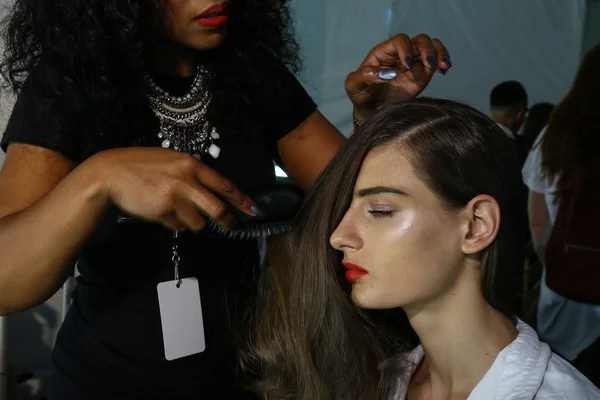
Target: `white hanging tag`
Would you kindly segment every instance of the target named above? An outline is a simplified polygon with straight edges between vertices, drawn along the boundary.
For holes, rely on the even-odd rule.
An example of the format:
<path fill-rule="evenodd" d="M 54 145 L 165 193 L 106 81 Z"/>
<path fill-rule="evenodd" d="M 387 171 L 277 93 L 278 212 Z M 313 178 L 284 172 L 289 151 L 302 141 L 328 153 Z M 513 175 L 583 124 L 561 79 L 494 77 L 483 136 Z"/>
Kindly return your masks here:
<path fill-rule="evenodd" d="M 159 283 L 157 287 L 165 354 L 165 358 L 170 361 L 196 354 L 203 352 L 206 347 L 198 280 L 194 277 Z"/>

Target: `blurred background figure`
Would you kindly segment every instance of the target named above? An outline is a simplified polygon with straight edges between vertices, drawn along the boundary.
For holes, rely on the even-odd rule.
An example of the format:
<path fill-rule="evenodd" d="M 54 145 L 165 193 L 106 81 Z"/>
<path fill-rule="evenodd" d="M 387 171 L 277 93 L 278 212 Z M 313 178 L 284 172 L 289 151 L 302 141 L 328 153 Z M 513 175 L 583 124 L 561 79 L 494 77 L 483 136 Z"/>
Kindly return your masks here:
<path fill-rule="evenodd" d="M 531 138 L 535 141 L 545 126 L 546 126 L 555 107 L 553 104 L 544 102 L 534 104 L 530 107 L 522 129 L 522 136 Z"/>
<path fill-rule="evenodd" d="M 532 144 L 527 138 L 517 134 L 526 119 L 528 103 L 528 93 L 519 81 L 509 80 L 496 85 L 491 91 L 489 105 L 491 117 L 511 140 L 518 157 L 519 166 L 522 166 Z M 525 276 L 529 274 L 528 269 L 538 261 L 532 245 L 527 214 L 527 189 L 521 182 L 518 187 L 513 188 L 514 192 L 519 194 L 521 206 L 521 215 L 523 220 L 519 229 L 529 245 L 520 249 L 519 265 L 518 269 L 521 273 L 517 274 L 516 287 L 530 286 L 525 281 Z M 526 295 L 518 296 L 519 302 L 515 303 L 515 308 L 521 309 L 523 314 L 527 313 L 526 309 L 530 308 L 527 304 Z M 521 316 L 529 322 L 533 323 L 532 319 Z"/>
<path fill-rule="evenodd" d="M 516 136 L 518 131 L 525 119 L 527 111 L 528 97 L 526 92 L 522 84 L 516 81 L 505 81 L 494 87 L 490 95 L 490 110 L 491 118 L 499 125 L 509 138 L 516 140 Z"/>
<path fill-rule="evenodd" d="M 598 214 L 599 207 L 600 188 L 597 184 L 600 173 L 600 158 L 597 153 L 600 146 L 600 123 L 597 116 L 600 105 L 600 44 L 586 55 L 569 92 L 556 108 L 546 129 L 537 139 L 523 169 L 524 182 L 529 188 L 529 215 L 532 238 L 545 267 L 541 282 L 537 318 L 537 326 L 540 337 L 593 381 L 596 385 L 600 385 L 600 305 L 576 301 L 589 295 L 588 282 L 592 282 L 596 294 L 599 275 L 591 265 L 598 267 L 600 258 L 600 228 L 597 219 L 589 221 L 583 226 L 577 225 L 568 228 L 571 237 L 587 237 L 593 241 L 577 251 L 582 251 L 574 262 L 561 264 L 561 260 L 550 258 L 562 252 L 563 248 L 544 247 L 549 226 L 554 229 L 564 201 L 572 202 L 576 193 L 585 193 L 584 203 L 586 207 L 573 207 L 569 212 L 569 221 L 585 220 L 587 216 L 581 213 Z M 564 286 L 554 284 L 553 274 L 557 273 L 558 268 L 558 273 L 569 270 L 566 280 L 573 285 L 570 297 L 556 292 Z M 554 269 L 547 269 L 551 262 Z M 580 265 L 578 260 L 583 260 L 584 265 Z M 560 224 L 558 229 L 565 228 Z M 565 247 L 566 243 L 558 247 Z"/>
<path fill-rule="evenodd" d="M 529 108 L 527 115 L 522 127 L 521 134 L 517 136 L 516 148 L 521 165 L 523 165 L 535 141 L 543 129 L 547 125 L 554 108 L 555 108 L 553 104 L 544 102 L 535 104 Z"/>

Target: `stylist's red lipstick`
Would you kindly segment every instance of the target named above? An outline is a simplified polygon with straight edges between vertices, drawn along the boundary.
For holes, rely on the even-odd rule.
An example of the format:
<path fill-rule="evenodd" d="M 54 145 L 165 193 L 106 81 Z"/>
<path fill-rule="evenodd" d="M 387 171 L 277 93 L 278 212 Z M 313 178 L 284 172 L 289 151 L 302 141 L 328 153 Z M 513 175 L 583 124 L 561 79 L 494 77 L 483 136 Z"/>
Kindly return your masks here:
<path fill-rule="evenodd" d="M 201 14 L 196 17 L 195 19 L 197 23 L 205 27 L 212 28 L 218 28 L 224 25 L 228 22 L 229 18 L 229 13 L 230 7 L 228 1 L 220 4 L 210 7 Z"/>
<path fill-rule="evenodd" d="M 363 268 L 358 265 L 348 261 L 343 261 L 342 264 L 346 269 L 346 279 L 350 281 L 355 281 L 359 279 L 368 274 L 368 272 Z"/>

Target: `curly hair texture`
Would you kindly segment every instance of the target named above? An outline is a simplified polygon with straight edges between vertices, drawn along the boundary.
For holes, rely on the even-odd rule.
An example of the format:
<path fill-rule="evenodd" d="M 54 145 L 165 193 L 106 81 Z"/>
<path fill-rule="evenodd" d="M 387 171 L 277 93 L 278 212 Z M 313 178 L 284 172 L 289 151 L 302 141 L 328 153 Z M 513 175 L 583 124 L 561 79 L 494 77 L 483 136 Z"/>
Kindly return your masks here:
<path fill-rule="evenodd" d="M 12 90 L 18 94 L 26 84 L 31 86 L 39 99 L 37 109 L 50 111 L 52 128 L 79 136 L 82 158 L 89 156 L 97 149 L 100 142 L 124 146 L 133 141 L 136 121 L 147 110 L 146 87 L 143 77 L 147 69 L 147 45 L 161 27 L 161 18 L 165 0 L 16 0 L 3 24 L 5 49 L 0 72 Z M 273 70 L 283 63 L 293 74 L 299 70 L 298 44 L 294 39 L 288 0 L 234 0 L 229 31 L 223 45 L 217 49 L 199 53 L 199 59 L 211 73 L 211 87 L 213 98 L 208 116 L 212 123 L 227 135 L 256 134 L 258 130 L 256 114 L 261 112 L 255 100 L 265 88 L 279 88 L 278 75 Z"/>

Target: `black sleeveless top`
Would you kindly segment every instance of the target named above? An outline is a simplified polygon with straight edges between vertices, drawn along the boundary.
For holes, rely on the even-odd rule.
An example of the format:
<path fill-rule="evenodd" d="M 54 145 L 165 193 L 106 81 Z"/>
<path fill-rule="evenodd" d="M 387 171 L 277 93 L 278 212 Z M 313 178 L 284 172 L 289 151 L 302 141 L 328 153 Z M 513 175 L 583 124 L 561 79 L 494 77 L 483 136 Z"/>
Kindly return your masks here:
<path fill-rule="evenodd" d="M 257 279 L 258 246 L 256 242 L 221 239 L 204 233 L 180 235 L 179 244 L 182 277 L 196 276 L 199 281 L 205 329 L 206 349 L 203 353 L 172 361 L 165 360 L 156 286 L 160 282 L 174 279 L 171 257 L 172 233 L 160 226 L 146 223 L 117 224 L 116 210 L 111 210 L 105 216 L 100 228 L 81 251 L 78 264 L 79 276 L 71 308 L 60 330 L 53 355 L 54 377 L 49 399 L 128 398 L 178 399 L 183 398 L 209 399 L 244 398 L 236 382 L 236 359 L 235 342 L 242 318 Z M 255 116 L 264 133 L 256 137 L 229 135 L 220 139 L 218 144 L 222 150 L 219 159 L 205 158 L 208 165 L 230 179 L 247 193 L 271 187 L 275 181 L 273 162 L 276 142 L 295 128 L 316 110 L 316 105 L 291 73 L 286 68 L 281 68 L 283 84 L 277 92 L 265 92 L 259 102 L 269 106 Z M 48 108 L 33 107 L 41 94 L 27 82 L 18 99 L 2 140 L 3 150 L 12 142 L 31 144 L 54 150 L 77 163 L 81 161 L 73 135 L 52 129 L 46 124 Z M 157 121 L 149 110 L 139 125 L 139 135 L 156 146 L 160 145 Z M 156 75 L 155 79 L 160 86 L 174 94 L 185 93 L 193 79 Z"/>

